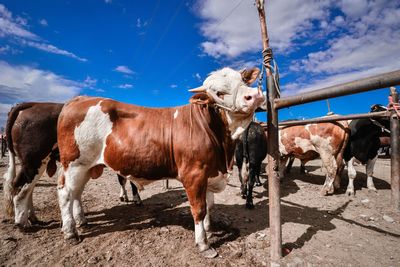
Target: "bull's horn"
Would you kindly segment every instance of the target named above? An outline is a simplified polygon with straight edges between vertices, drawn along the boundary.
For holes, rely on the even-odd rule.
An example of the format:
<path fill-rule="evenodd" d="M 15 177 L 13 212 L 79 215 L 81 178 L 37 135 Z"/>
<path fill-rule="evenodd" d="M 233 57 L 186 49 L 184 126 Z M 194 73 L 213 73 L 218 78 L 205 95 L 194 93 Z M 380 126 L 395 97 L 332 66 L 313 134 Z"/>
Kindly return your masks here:
<path fill-rule="evenodd" d="M 193 93 L 198 92 L 204 92 L 207 90 L 202 86 L 188 90 L 190 92 L 195 92 Z"/>

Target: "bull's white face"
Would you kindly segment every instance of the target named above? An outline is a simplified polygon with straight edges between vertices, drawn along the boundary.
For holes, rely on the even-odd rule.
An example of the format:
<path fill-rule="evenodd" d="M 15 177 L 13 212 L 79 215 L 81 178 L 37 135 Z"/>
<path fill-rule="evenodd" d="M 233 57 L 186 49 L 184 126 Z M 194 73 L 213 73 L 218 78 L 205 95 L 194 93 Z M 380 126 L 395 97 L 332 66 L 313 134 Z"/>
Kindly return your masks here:
<path fill-rule="evenodd" d="M 232 110 L 231 112 L 234 113 L 251 114 L 263 103 L 265 99 L 261 91 L 256 88 L 248 87 L 257 78 L 259 71 L 257 68 L 247 71 L 238 72 L 230 68 L 223 68 L 223 69 L 213 72 L 207 77 L 203 84 L 203 87 L 206 91 L 213 99 L 218 104 Z"/>

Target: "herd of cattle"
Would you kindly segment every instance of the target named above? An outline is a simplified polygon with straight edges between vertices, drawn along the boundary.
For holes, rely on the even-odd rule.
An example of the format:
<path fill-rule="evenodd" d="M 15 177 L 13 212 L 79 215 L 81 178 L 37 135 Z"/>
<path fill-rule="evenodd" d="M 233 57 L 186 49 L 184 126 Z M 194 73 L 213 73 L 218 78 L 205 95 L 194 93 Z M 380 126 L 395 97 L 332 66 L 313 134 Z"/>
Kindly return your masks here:
<path fill-rule="evenodd" d="M 61 164 L 57 187 L 64 237 L 73 243 L 79 242 L 77 227 L 88 223 L 83 211 L 81 196 L 87 181 L 100 177 L 105 166 L 116 172 L 121 186 L 120 200 L 128 201 L 125 183 L 130 180 L 135 204 L 142 205 L 138 190 L 144 185 L 157 180 L 174 178 L 182 183 L 187 195 L 194 221 L 195 242 L 204 257 L 215 257 L 217 252 L 208 245 L 207 234 L 210 230 L 210 210 L 214 203 L 214 193 L 223 191 L 228 181 L 228 172 L 232 167 L 234 154 L 239 171 L 242 197 L 246 199 L 246 208 L 253 208 L 252 192 L 254 185 L 261 185 L 259 178 L 262 163 L 267 153 L 266 130 L 253 120 L 255 110 L 266 102 L 260 89 L 250 87 L 261 72 L 256 68 L 239 72 L 226 68 L 211 73 L 199 88 L 189 90 L 195 93 L 190 99 L 190 104 L 171 108 L 148 108 L 127 104 L 104 98 L 79 96 L 64 104 L 52 103 L 24 103 L 14 106 L 9 113 L 6 129 L 9 152 L 9 166 L 4 183 L 5 207 L 8 215 L 14 217 L 15 224 L 24 227 L 38 222 L 33 206 L 32 195 L 35 185 L 45 170 L 50 177 L 56 173 L 58 160 Z M 331 193 L 340 186 L 340 175 L 346 162 L 348 169 L 349 183 L 347 189 L 347 194 L 354 194 L 353 181 L 356 175 L 353 165 L 354 159 L 366 165 L 368 189 L 375 190 L 372 177 L 374 165 L 381 142 L 380 137 L 388 134 L 382 128 L 389 129 L 389 121 L 381 118 L 379 122 L 369 119 L 360 119 L 347 122 L 323 123 L 280 128 L 279 145 L 281 157 L 279 171 L 282 179 L 287 160 L 297 158 L 302 161 L 302 167 L 307 161 L 320 157 L 326 173 L 326 180 L 321 192 L 325 195 Z M 21 167 L 16 174 L 15 156 L 19 158 Z M 372 112 L 384 107 L 375 105 Z"/>

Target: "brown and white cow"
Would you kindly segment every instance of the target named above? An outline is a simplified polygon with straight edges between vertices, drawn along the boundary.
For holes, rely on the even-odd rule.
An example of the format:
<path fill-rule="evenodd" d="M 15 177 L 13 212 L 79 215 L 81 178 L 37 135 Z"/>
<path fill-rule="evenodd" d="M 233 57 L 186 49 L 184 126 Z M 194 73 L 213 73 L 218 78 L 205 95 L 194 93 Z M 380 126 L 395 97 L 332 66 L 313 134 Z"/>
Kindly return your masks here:
<path fill-rule="evenodd" d="M 21 103 L 12 108 L 9 113 L 6 127 L 7 139 L 9 150 L 9 167 L 7 172 L 4 176 L 5 180 L 4 187 L 4 197 L 6 213 L 10 216 L 14 216 L 15 224 L 22 226 L 26 226 L 28 222 L 33 223 L 39 222 L 35 215 L 32 200 L 32 195 L 35 185 L 45 170 L 50 177 L 57 171 L 56 161 L 58 157 L 57 140 L 57 121 L 63 105 L 58 103 L 41 103 L 31 102 L 29 103 Z M 16 175 L 15 155 L 17 156 L 21 164 L 21 168 Z"/>
<path fill-rule="evenodd" d="M 34 188 L 36 184 L 46 169 L 49 177 L 53 176 L 57 169 L 56 163 L 59 159 L 57 143 L 57 123 L 63 104 L 57 103 L 47 103 L 32 102 L 18 104 L 10 110 L 8 117 L 6 129 L 8 136 L 7 140 L 10 150 L 8 170 L 4 177 L 5 181 L 4 185 L 5 191 L 4 203 L 6 212 L 9 217 L 14 216 L 14 221 L 16 225 L 23 227 L 33 224 L 39 223 L 34 211 L 32 196 Z M 125 182 L 124 178 L 118 175 L 118 180 L 121 187 L 121 192 L 120 199 L 124 201 L 128 201 L 127 193 L 124 186 Z M 137 206 L 142 204 L 137 188 L 131 183 L 133 201 Z M 15 157 L 17 156 L 22 167 L 16 176 Z"/>
<path fill-rule="evenodd" d="M 204 82 L 202 86 L 193 91 L 199 92 L 192 97 L 189 105 L 170 108 L 149 108 L 127 104 L 104 98 L 84 97 L 77 97 L 65 104 L 58 122 L 58 141 L 63 172 L 59 179 L 58 191 L 62 220 L 62 229 L 65 238 L 75 242 L 79 241 L 76 225 L 85 219 L 80 203 L 84 187 L 90 178 L 98 178 L 106 165 L 128 179 L 140 183 L 146 183 L 165 178 L 175 178 L 182 182 L 188 197 L 195 226 L 195 242 L 206 257 L 213 257 L 217 255 L 207 242 L 206 231 L 210 231 L 210 216 L 209 211 L 214 201 L 213 193 L 223 191 L 227 182 L 226 178 L 227 168 L 233 156 L 233 141 L 239 137 L 252 120 L 256 108 L 263 102 L 264 97 L 259 89 L 249 87 L 259 74 L 259 70 L 255 68 L 241 72 L 225 68 L 211 73 Z"/>
<path fill-rule="evenodd" d="M 314 159 L 319 155 L 326 173 L 326 179 L 320 194 L 324 195 L 334 192 L 334 188 L 339 188 L 340 184 L 340 180 L 339 176 L 344 166 L 343 159 L 343 153 L 349 138 L 349 132 L 347 122 L 335 122 L 333 123 L 322 123 L 284 127 L 279 132 L 279 142 L 281 158 L 280 163 L 280 177 L 284 177 L 285 164 L 289 157 L 295 157 L 305 162 Z"/>

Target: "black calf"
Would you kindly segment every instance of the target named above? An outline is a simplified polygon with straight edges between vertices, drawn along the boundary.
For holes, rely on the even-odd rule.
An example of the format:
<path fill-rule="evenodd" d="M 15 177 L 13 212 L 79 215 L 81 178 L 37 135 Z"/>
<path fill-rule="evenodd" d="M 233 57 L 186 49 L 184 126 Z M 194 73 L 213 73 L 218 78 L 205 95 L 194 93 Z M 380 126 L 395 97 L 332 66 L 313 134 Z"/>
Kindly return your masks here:
<path fill-rule="evenodd" d="M 262 185 L 260 181 L 259 176 L 261 169 L 261 164 L 267 153 L 267 139 L 263 127 L 259 124 L 255 122 L 252 122 L 245 131 L 241 140 L 237 142 L 235 154 L 236 161 L 239 171 L 239 177 L 241 184 L 241 189 L 242 197 L 246 199 L 246 207 L 250 209 L 254 208 L 252 193 L 254 185 L 258 186 Z"/>

